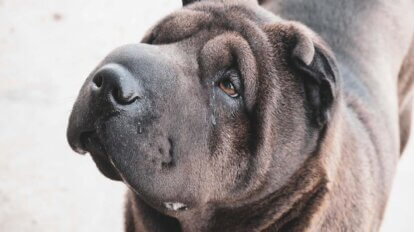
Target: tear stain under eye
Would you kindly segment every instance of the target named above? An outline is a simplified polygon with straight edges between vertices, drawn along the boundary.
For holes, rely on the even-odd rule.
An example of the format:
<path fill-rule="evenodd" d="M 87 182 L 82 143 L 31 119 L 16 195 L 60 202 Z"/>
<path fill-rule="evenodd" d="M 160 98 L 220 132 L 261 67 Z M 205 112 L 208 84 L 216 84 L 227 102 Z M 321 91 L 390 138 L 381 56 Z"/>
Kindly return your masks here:
<path fill-rule="evenodd" d="M 213 125 L 216 125 L 216 109 L 215 104 L 216 92 L 215 83 L 216 82 L 212 81 L 212 88 L 213 92 L 212 96 L 210 100 L 210 106 L 212 110 L 211 121 Z"/>
<path fill-rule="evenodd" d="M 141 122 L 138 122 L 138 134 L 142 134 L 142 129 Z"/>

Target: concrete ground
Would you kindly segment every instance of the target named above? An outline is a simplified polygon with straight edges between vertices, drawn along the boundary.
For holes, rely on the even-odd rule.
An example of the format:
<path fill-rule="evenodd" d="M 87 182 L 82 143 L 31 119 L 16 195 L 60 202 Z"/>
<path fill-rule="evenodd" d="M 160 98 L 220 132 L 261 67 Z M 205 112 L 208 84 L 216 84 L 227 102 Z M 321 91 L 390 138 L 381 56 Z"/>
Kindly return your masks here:
<path fill-rule="evenodd" d="M 67 119 L 78 90 L 89 72 L 111 50 L 120 45 L 139 41 L 146 29 L 163 16 L 180 6 L 180 0 L 157 0 L 147 1 L 127 0 L 123 1 L 105 0 L 41 0 L 0 0 L 0 231 L 11 232 L 31 231 L 36 232 L 61 231 L 122 231 L 122 208 L 125 189 L 122 184 L 108 180 L 100 174 L 89 157 L 75 154 L 66 143 L 65 134 Z M 412 145 L 401 161 L 397 175 L 393 192 L 382 231 L 414 231 L 413 219 L 414 197 L 414 154 Z"/>

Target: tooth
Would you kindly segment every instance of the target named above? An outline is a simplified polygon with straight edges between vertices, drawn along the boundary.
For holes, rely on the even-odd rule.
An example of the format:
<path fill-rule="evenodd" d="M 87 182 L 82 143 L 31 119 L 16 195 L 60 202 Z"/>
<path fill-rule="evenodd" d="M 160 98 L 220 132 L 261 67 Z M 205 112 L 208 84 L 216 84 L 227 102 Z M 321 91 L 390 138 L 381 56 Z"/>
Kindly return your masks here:
<path fill-rule="evenodd" d="M 179 202 L 165 202 L 164 205 L 167 209 L 175 211 L 182 210 L 186 210 L 187 208 L 188 207 L 184 204 Z"/>

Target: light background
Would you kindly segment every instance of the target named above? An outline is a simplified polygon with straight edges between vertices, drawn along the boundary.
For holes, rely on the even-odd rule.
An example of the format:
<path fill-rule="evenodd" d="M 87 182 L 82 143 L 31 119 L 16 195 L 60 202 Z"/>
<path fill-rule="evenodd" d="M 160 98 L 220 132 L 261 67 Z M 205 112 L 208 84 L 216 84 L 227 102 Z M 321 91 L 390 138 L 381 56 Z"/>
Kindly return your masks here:
<path fill-rule="evenodd" d="M 4 232 L 93 231 L 122 231 L 123 196 L 125 191 L 123 185 L 106 179 L 100 174 L 89 156 L 80 156 L 71 151 L 66 141 L 65 134 L 68 116 L 78 91 L 86 76 L 104 56 L 114 48 L 123 44 L 138 42 L 145 31 L 159 19 L 180 6 L 180 0 L 153 0 L 149 1 L 127 0 L 120 1 L 112 0 L 0 0 L 0 231 Z M 414 212 L 414 154 L 412 145 L 401 160 L 383 228 L 386 232 L 403 231 L 414 231 Z"/>

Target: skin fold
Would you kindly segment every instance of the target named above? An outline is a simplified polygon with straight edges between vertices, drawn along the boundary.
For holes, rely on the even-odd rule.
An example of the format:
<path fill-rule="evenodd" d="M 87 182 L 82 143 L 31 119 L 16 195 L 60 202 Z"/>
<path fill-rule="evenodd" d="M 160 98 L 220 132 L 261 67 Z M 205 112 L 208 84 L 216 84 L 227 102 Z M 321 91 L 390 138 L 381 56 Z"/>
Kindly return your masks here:
<path fill-rule="evenodd" d="M 125 45 L 114 50 L 91 72 L 81 89 L 70 116 L 67 135 L 70 146 L 79 153 L 90 153 L 100 171 L 109 178 L 123 182 L 129 187 L 125 213 L 126 231 L 375 231 L 379 230 L 398 160 L 408 139 L 411 115 L 414 73 L 413 66 L 414 2 L 406 0 L 389 2 L 376 0 L 329 1 L 325 0 L 256 1 L 242 0 L 207 0 L 203 1 L 183 1 L 185 7 L 167 16 L 151 28 L 139 44 Z"/>

